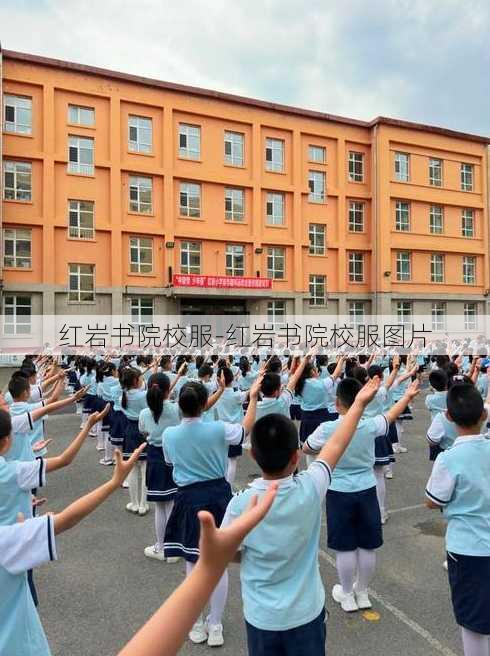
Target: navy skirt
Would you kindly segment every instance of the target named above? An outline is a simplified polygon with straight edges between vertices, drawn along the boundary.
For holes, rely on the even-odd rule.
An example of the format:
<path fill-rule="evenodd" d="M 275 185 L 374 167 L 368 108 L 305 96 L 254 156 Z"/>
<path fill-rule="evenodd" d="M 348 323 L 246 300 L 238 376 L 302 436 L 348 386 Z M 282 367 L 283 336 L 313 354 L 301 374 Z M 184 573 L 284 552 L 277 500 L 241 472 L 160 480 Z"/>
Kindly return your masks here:
<path fill-rule="evenodd" d="M 110 409 L 108 413 L 104 418 L 102 422 L 102 429 L 105 431 L 110 432 L 110 429 L 112 422 L 114 414 L 113 407 L 114 403 L 111 401 L 107 401 L 102 399 L 103 405 L 102 409 L 104 409 L 108 402 L 109 404 L 110 402 Z"/>
<path fill-rule="evenodd" d="M 235 458 L 241 456 L 243 452 L 243 449 L 241 445 L 230 445 L 228 448 L 228 458 Z"/>
<path fill-rule="evenodd" d="M 388 436 L 389 439 L 391 444 L 394 444 L 399 442 L 398 436 L 395 423 L 391 423 L 389 427 Z"/>
<path fill-rule="evenodd" d="M 198 516 L 198 512 L 202 510 L 208 511 L 213 515 L 216 525 L 220 526 L 226 511 L 228 504 L 232 497 L 231 487 L 225 479 L 221 478 L 196 483 L 179 488 L 175 497 L 173 509 L 166 528 L 164 551 L 166 557 L 183 557 L 186 561 L 196 563 L 199 557 L 199 538 L 200 528 Z"/>
<path fill-rule="evenodd" d="M 126 417 L 121 410 L 113 411 L 112 416 L 110 430 L 110 436 L 111 442 L 115 447 L 122 448 L 124 440 L 124 436 L 126 425 Z"/>
<path fill-rule="evenodd" d="M 405 421 L 409 420 L 413 420 L 412 411 L 408 404 L 405 409 L 399 416 L 399 420 Z"/>
<path fill-rule="evenodd" d="M 83 401 L 83 412 L 89 414 L 93 412 L 98 411 L 97 404 L 98 396 L 93 394 L 85 394 Z"/>
<path fill-rule="evenodd" d="M 138 428 L 138 420 L 134 420 L 128 419 L 125 415 L 125 422 L 123 446 L 123 458 L 128 459 L 132 454 L 144 441 L 144 439 Z M 146 449 L 139 455 L 139 460 L 146 459 Z"/>
<path fill-rule="evenodd" d="M 300 439 L 302 445 L 306 440 L 315 430 L 320 424 L 329 421 L 330 412 L 325 408 L 323 409 L 319 409 L 312 411 L 301 410 Z"/>
<path fill-rule="evenodd" d="M 444 448 L 443 450 L 439 445 L 434 444 L 430 444 L 429 447 L 429 461 L 434 462 L 437 458 L 439 454 L 444 452 Z"/>
<path fill-rule="evenodd" d="M 490 587 L 488 583 L 490 579 L 490 556 L 472 556 L 448 553 L 447 556 L 449 584 L 450 584 L 453 608 L 457 624 L 473 632 L 485 635 L 490 635 Z"/>
<path fill-rule="evenodd" d="M 299 404 L 291 404 L 290 409 L 290 416 L 291 420 L 301 421 L 301 408 Z"/>
<path fill-rule="evenodd" d="M 147 490 L 147 500 L 154 502 L 164 502 L 173 500 L 177 492 L 177 487 L 173 479 L 173 467 L 165 462 L 162 447 L 149 444 L 146 450 L 147 458 L 146 480 Z"/>
<path fill-rule="evenodd" d="M 395 462 L 394 451 L 393 452 L 392 442 L 390 438 L 389 431 L 388 434 L 375 437 L 375 465 L 380 466 L 388 465 L 391 463 Z M 390 429 L 393 424 L 391 424 Z"/>

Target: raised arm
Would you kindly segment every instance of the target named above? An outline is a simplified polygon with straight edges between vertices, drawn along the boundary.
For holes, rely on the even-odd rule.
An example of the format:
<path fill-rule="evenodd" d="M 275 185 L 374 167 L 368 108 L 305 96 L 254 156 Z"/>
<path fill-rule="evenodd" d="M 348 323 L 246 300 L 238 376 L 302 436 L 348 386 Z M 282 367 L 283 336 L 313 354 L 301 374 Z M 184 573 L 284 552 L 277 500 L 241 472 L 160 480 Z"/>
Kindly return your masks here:
<path fill-rule="evenodd" d="M 396 404 L 391 407 L 385 415 L 389 423 L 395 422 L 399 416 L 404 411 L 407 406 L 411 401 L 419 392 L 419 381 L 415 379 L 407 389 L 405 393 Z"/>
<path fill-rule="evenodd" d="M 302 358 L 292 374 L 290 376 L 286 388 L 293 393 L 301 376 L 310 357 L 308 354 L 306 357 Z"/>
<path fill-rule="evenodd" d="M 337 361 L 336 367 L 332 374 L 332 379 L 337 380 L 335 379 L 339 378 L 342 372 L 345 361 L 345 357 L 344 356 L 340 356 Z"/>
<path fill-rule="evenodd" d="M 385 383 L 385 387 L 388 391 L 393 384 L 398 374 L 400 366 L 400 360 L 399 355 L 395 355 L 392 362 L 392 370 L 387 379 Z"/>
<path fill-rule="evenodd" d="M 71 404 L 76 402 L 85 396 L 88 389 L 88 386 L 82 388 L 78 391 L 72 395 L 63 399 L 50 403 L 49 403 L 30 412 L 31 418 L 35 421 L 39 419 L 49 413 L 57 410 Z"/>
<path fill-rule="evenodd" d="M 250 433 L 252 429 L 255 422 L 256 416 L 256 408 L 261 384 L 264 374 L 260 374 L 254 382 L 249 391 L 249 404 L 244 418 L 242 424 L 246 434 Z"/>

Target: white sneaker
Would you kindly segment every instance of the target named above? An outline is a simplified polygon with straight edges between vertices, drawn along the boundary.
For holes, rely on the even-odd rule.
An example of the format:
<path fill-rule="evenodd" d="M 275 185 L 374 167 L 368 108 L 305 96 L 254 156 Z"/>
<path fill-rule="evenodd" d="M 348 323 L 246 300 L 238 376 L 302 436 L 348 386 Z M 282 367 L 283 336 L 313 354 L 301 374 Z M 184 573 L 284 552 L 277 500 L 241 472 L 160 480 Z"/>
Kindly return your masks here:
<path fill-rule="evenodd" d="M 393 471 L 391 469 L 387 469 L 384 475 L 386 479 L 393 479 Z"/>
<path fill-rule="evenodd" d="M 389 513 L 385 511 L 381 513 L 381 524 L 384 525 L 388 521 L 389 517 Z"/>
<path fill-rule="evenodd" d="M 445 561 L 444 561 L 442 565 L 445 570 L 448 571 L 448 564 L 447 560 Z"/>
<path fill-rule="evenodd" d="M 354 612 L 360 609 L 359 608 L 355 597 L 354 592 L 348 594 L 344 593 L 341 584 L 336 584 L 332 590 L 332 596 L 334 600 L 341 605 L 342 609 L 346 612 Z"/>
<path fill-rule="evenodd" d="M 408 450 L 407 448 L 402 446 L 398 443 L 393 445 L 393 449 L 394 453 L 399 454 L 408 452 Z"/>
<path fill-rule="evenodd" d="M 208 634 L 207 645 L 211 647 L 218 647 L 224 644 L 223 632 L 223 628 L 222 624 L 218 624 L 214 625 L 208 625 Z"/>
<path fill-rule="evenodd" d="M 129 482 L 128 484 L 127 480 L 124 480 L 121 486 L 122 488 L 127 489 L 129 488 Z"/>
<path fill-rule="evenodd" d="M 139 506 L 130 502 L 126 506 L 126 510 L 132 513 L 137 514 L 139 509 Z"/>
<path fill-rule="evenodd" d="M 141 516 L 142 516 L 146 515 L 149 511 L 149 504 L 139 505 L 137 513 Z"/>
<path fill-rule="evenodd" d="M 144 549 L 144 555 L 149 558 L 155 559 L 161 561 L 165 561 L 165 557 L 164 552 L 156 549 L 154 544 L 153 546 L 149 546 Z"/>
<path fill-rule="evenodd" d="M 180 561 L 182 559 L 179 557 L 169 557 L 165 559 L 168 564 L 174 564 Z"/>
<path fill-rule="evenodd" d="M 105 451 L 105 447 L 101 445 L 97 445 L 96 448 L 97 451 Z"/>
<path fill-rule="evenodd" d="M 99 460 L 99 464 L 106 466 L 110 466 L 114 465 L 114 461 L 111 459 L 101 458 L 103 459 Z"/>
<path fill-rule="evenodd" d="M 205 622 L 200 618 L 193 626 L 191 630 L 188 635 L 190 640 L 195 644 L 200 644 L 204 642 L 208 639 L 208 635 L 207 626 Z"/>
<path fill-rule="evenodd" d="M 354 593 L 358 608 L 361 610 L 369 609 L 373 607 L 369 598 L 367 590 L 361 591 L 357 590 L 355 582 L 354 587 Z"/>

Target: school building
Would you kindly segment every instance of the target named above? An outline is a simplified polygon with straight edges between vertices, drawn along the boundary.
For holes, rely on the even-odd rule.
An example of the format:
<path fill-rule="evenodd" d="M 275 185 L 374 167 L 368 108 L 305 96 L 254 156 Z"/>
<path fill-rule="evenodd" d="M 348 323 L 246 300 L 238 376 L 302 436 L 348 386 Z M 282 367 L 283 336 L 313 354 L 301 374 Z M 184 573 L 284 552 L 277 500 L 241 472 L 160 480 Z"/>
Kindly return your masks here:
<path fill-rule="evenodd" d="M 1 223 L 3 256 L 0 264 L 3 310 L 10 335 L 26 332 L 30 314 L 127 314 L 135 321 L 150 321 L 152 314 L 267 314 L 272 318 L 302 314 L 346 314 L 357 320 L 370 314 L 392 314 L 407 322 L 415 313 L 432 315 L 434 325 L 442 331 L 447 314 L 463 314 L 469 330 L 478 316 L 486 314 L 490 284 L 488 212 L 488 138 L 441 128 L 380 117 L 368 122 L 5 50 L 1 62 L 2 127 L 1 148 L 3 162 Z"/>

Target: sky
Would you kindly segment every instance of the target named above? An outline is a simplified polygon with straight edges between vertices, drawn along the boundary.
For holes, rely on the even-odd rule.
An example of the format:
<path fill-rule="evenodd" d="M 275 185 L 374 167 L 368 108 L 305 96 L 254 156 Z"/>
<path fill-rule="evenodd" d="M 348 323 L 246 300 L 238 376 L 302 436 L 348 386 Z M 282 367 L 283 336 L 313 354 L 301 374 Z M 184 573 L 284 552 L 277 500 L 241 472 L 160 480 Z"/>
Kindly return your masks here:
<path fill-rule="evenodd" d="M 490 136 L 490 0 L 179 0 L 0 0 L 0 35 L 2 47 L 180 83 L 194 85 L 365 120 L 383 115 Z"/>

